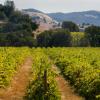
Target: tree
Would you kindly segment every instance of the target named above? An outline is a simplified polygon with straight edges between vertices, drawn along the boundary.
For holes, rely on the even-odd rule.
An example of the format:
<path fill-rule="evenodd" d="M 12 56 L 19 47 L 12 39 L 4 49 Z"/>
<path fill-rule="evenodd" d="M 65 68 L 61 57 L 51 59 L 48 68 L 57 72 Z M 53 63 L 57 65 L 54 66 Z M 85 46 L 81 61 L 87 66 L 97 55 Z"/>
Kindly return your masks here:
<path fill-rule="evenodd" d="M 78 32 L 79 31 L 79 27 L 74 23 L 70 21 L 64 21 L 62 24 L 62 28 L 65 29 L 69 30 L 71 32 Z"/>
<path fill-rule="evenodd" d="M 89 42 L 91 46 L 96 46 L 94 47 L 99 46 L 100 46 L 100 26 L 91 26 L 85 29 L 86 37 L 87 37 Z"/>
<path fill-rule="evenodd" d="M 83 32 L 71 32 L 71 46 L 74 47 L 81 47 L 88 46 L 88 41 L 86 37 L 85 38 L 85 33 Z"/>
<path fill-rule="evenodd" d="M 4 12 L 4 7 L 1 3 L 0 5 L 0 20 L 5 20 L 6 18 L 6 16 Z"/>
<path fill-rule="evenodd" d="M 11 15 L 15 10 L 15 6 L 14 1 L 11 1 L 7 0 L 4 5 L 4 11 L 7 17 L 10 17 Z"/>
<path fill-rule="evenodd" d="M 70 46 L 70 38 L 71 40 L 70 36 L 70 32 L 68 30 L 62 29 L 58 29 L 54 30 L 46 31 L 38 35 L 37 39 L 38 43 L 38 46 L 45 47 L 54 47 L 52 46 L 59 47 L 63 47 Z"/>
<path fill-rule="evenodd" d="M 20 11 L 16 11 L 10 16 L 9 21 L 12 23 L 18 24 L 22 25 L 22 29 L 25 30 L 32 32 L 32 31 L 37 29 L 38 27 L 38 25 L 37 24 L 32 22 L 32 19 L 28 16 L 30 15 L 25 15 L 20 12 Z"/>
<path fill-rule="evenodd" d="M 20 11 L 14 11 L 11 15 L 9 19 L 10 22 L 15 23 L 31 23 L 32 21 L 32 20 L 29 16 L 29 15 L 21 13 Z"/>
<path fill-rule="evenodd" d="M 9 19 L 10 22 L 15 23 L 22 23 L 20 22 L 22 15 L 20 11 L 16 11 L 12 13 Z"/>
<path fill-rule="evenodd" d="M 13 1 L 11 1 L 7 0 L 4 5 L 0 5 L 0 19 L 3 20 L 8 19 L 3 23 L 5 24 L 0 24 L 0 33 L 7 33 L 4 35 L 0 34 L 0 45 L 4 45 L 17 46 L 23 46 L 21 45 L 25 46 L 23 45 L 27 46 L 25 45 L 30 46 L 36 46 L 36 40 L 34 40 L 32 33 L 32 31 L 37 29 L 38 27 L 38 25 L 34 22 L 32 22 L 32 19 L 29 15 L 25 14 L 21 13 L 23 12 L 17 11 L 15 10 L 15 6 Z"/>
<path fill-rule="evenodd" d="M 20 32 L 19 30 L 19 32 L 9 33 L 6 35 L 6 39 L 4 39 L 8 41 L 8 45 L 11 46 L 28 46 L 32 47 L 37 45 L 36 42 L 36 41 L 37 40 L 33 39 L 32 34 L 31 34 L 26 31 L 21 32 L 23 31 Z"/>
<path fill-rule="evenodd" d="M 8 42 L 6 39 L 6 34 L 2 33 L 0 33 L 0 46 L 6 46 Z"/>
<path fill-rule="evenodd" d="M 4 8 L 4 7 L 1 3 L 0 5 L 0 12 L 3 12 Z"/>
<path fill-rule="evenodd" d="M 52 36 L 52 41 L 51 42 L 52 46 L 59 47 L 66 47 L 70 46 L 70 42 L 71 36 L 69 31 L 64 29 L 58 29 L 56 30 L 55 30 Z"/>
<path fill-rule="evenodd" d="M 53 46 L 51 44 L 52 39 L 53 31 L 49 30 L 51 31 L 45 31 L 38 35 L 37 38 L 38 46 L 43 47 Z"/>
<path fill-rule="evenodd" d="M 33 29 L 35 31 L 37 29 L 38 29 L 39 24 L 38 26 L 35 22 L 31 22 L 32 31 Z"/>
<path fill-rule="evenodd" d="M 4 12 L 0 12 L 0 20 L 5 20 L 6 18 L 6 14 L 5 16 Z"/>
<path fill-rule="evenodd" d="M 25 30 L 27 29 L 28 31 L 27 27 L 26 29 L 25 25 L 20 24 L 16 24 L 9 22 L 7 23 L 4 25 L 3 25 L 2 29 L 2 33 L 7 33 L 20 31 Z M 28 25 L 28 27 L 29 27 L 29 26 Z"/>

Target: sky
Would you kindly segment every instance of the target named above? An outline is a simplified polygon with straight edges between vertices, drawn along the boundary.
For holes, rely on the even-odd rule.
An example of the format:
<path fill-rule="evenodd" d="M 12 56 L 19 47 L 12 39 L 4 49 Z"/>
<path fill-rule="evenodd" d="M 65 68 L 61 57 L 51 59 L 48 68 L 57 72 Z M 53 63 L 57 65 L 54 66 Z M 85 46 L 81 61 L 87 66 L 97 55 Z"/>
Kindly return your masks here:
<path fill-rule="evenodd" d="M 100 11 L 100 0 L 12 0 L 15 2 L 16 8 L 20 9 L 33 8 L 34 8 L 47 13 L 60 12 L 66 12 L 64 13 L 71 12 L 76 12 L 80 11 L 95 10 Z M 0 3 L 4 3 L 5 0 L 0 0 Z"/>

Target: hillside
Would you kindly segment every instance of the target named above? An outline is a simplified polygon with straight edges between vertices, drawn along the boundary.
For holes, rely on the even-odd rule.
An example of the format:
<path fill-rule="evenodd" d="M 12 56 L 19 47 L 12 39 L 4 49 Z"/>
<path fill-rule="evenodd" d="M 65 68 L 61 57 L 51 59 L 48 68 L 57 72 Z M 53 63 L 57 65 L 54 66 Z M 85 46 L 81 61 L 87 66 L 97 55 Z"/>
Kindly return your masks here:
<path fill-rule="evenodd" d="M 98 25 L 100 26 L 100 12 L 98 11 L 86 11 L 82 12 L 78 12 L 66 13 L 49 13 L 48 15 L 54 19 L 60 22 L 65 21 L 63 20 L 72 21 L 78 24 L 87 23 L 91 24 Z"/>
<path fill-rule="evenodd" d="M 29 15 L 30 16 L 31 16 L 33 21 L 37 22 L 37 24 L 41 25 L 39 27 L 39 31 L 42 31 L 52 29 L 56 27 L 57 27 L 58 22 L 53 19 L 46 14 L 42 12 L 35 9 L 23 9 L 22 12 Z"/>

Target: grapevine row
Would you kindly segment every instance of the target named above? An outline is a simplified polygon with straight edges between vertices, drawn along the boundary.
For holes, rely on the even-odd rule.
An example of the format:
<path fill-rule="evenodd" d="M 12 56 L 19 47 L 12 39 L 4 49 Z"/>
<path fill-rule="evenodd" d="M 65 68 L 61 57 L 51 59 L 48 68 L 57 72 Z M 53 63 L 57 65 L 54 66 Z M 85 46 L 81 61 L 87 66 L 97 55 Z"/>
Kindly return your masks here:
<path fill-rule="evenodd" d="M 0 88 L 4 88 L 10 84 L 11 80 L 18 68 L 22 64 L 25 59 L 29 54 L 28 48 L 20 48 L 6 47 L 0 47 Z"/>
<path fill-rule="evenodd" d="M 67 80 L 69 80 L 71 85 L 73 85 L 80 94 L 81 95 L 87 99 L 85 100 L 100 100 L 100 48 L 51 48 L 53 49 L 49 48 L 48 47 L 47 52 L 48 54 L 54 62 L 61 70 L 62 73 Z"/>
<path fill-rule="evenodd" d="M 32 77 L 29 85 L 27 91 L 25 98 L 27 100 L 60 100 L 60 95 L 58 91 L 57 85 L 55 81 L 55 78 L 56 74 L 51 70 L 52 64 L 48 57 L 44 52 L 43 49 L 37 48 L 39 49 L 32 49 L 32 55 L 31 53 L 33 60 L 32 73 Z"/>

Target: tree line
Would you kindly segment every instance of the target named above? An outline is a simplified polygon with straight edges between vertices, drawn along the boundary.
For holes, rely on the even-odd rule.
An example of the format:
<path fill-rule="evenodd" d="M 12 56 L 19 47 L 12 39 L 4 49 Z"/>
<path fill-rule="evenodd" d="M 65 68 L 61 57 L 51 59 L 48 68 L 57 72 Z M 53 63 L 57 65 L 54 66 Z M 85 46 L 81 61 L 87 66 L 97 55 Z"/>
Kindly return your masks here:
<path fill-rule="evenodd" d="M 0 5 L 0 23 L 1 21 L 0 26 L 0 46 L 25 46 L 30 45 L 28 46 L 33 46 L 35 45 L 33 37 L 32 31 L 37 29 L 38 27 L 39 26 L 35 23 L 31 21 L 33 20 L 28 16 L 30 15 L 24 14 L 21 12 L 17 10 L 16 9 L 13 1 L 11 1 L 7 0 L 4 4 L 5 5 L 1 4 Z"/>
<path fill-rule="evenodd" d="M 85 32 L 79 32 L 79 28 L 75 23 L 67 21 L 66 21 L 62 23 L 62 29 L 58 29 L 54 30 L 46 31 L 38 35 L 37 38 L 38 46 L 45 47 L 54 47 L 52 46 L 59 47 L 86 47 L 90 46 L 95 47 L 100 47 L 100 26 L 93 26 L 95 25 L 90 26 L 85 29 Z"/>

